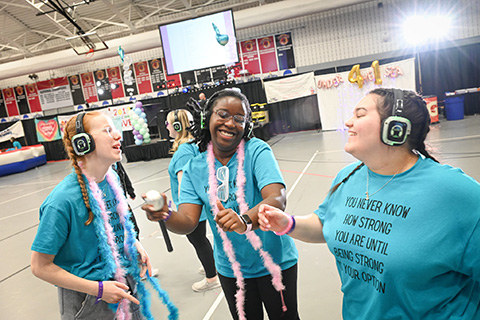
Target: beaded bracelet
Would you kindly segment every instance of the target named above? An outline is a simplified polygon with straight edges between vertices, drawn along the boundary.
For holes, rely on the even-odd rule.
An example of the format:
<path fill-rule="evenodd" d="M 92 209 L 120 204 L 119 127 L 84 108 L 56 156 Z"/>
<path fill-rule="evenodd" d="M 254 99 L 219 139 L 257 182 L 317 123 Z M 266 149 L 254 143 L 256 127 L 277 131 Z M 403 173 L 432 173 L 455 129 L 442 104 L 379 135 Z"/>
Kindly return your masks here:
<path fill-rule="evenodd" d="M 291 215 L 289 215 L 289 221 L 285 229 L 280 232 L 273 232 L 277 235 L 280 236 L 291 233 L 294 229 L 296 224 L 294 217 Z"/>
<path fill-rule="evenodd" d="M 168 207 L 169 210 L 168 213 L 167 217 L 163 220 L 165 221 L 169 221 L 168 220 L 170 217 L 172 213 L 171 207 L 172 201 L 173 200 L 169 200 Z"/>
<path fill-rule="evenodd" d="M 99 288 L 98 286 L 98 294 L 96 298 L 95 304 L 98 304 L 100 302 L 103 295 L 103 281 L 99 281 L 98 284 Z"/>

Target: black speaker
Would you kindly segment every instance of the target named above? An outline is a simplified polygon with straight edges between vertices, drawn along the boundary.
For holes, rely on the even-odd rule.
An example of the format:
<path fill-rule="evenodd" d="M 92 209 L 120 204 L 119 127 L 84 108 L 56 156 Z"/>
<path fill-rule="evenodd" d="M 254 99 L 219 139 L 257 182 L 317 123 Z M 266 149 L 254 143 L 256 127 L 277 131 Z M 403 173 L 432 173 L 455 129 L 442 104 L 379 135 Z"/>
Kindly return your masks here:
<path fill-rule="evenodd" d="M 76 131 L 76 135 L 73 136 L 71 140 L 72 144 L 75 154 L 79 156 L 83 156 L 92 152 L 95 150 L 95 143 L 93 137 L 89 134 L 85 132 L 83 124 L 83 119 L 85 115 L 85 112 L 81 112 L 81 113 L 77 115 L 75 122 Z"/>
<path fill-rule="evenodd" d="M 401 116 L 403 111 L 403 99 L 404 95 L 402 90 L 398 89 L 393 89 L 394 97 L 394 103 L 392 107 L 392 115 L 387 118 L 382 122 L 381 131 L 381 139 L 383 143 L 392 146 L 396 146 L 404 144 L 407 138 L 411 131 L 411 124 L 410 120 L 406 118 Z"/>
<path fill-rule="evenodd" d="M 167 110 L 160 110 L 157 114 L 157 123 L 159 135 L 161 139 L 165 139 L 168 140 L 170 139 L 168 130 L 166 129 L 165 120 L 166 122 L 166 117 L 169 111 Z"/>

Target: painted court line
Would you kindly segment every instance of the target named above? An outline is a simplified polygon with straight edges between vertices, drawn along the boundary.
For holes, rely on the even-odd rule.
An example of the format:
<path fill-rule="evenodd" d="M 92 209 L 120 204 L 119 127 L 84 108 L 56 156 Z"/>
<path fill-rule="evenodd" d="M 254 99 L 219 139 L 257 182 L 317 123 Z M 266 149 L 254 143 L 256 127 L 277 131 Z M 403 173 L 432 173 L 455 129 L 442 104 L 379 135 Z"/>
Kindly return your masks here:
<path fill-rule="evenodd" d="M 296 180 L 290 189 L 290 190 L 287 194 L 287 200 L 289 197 L 295 189 L 297 185 L 301 179 L 305 174 L 311 164 L 318 153 L 318 151 L 316 151 L 313 155 Z M 202 320 L 209 320 L 224 297 L 224 295 L 223 290 L 216 299 Z"/>

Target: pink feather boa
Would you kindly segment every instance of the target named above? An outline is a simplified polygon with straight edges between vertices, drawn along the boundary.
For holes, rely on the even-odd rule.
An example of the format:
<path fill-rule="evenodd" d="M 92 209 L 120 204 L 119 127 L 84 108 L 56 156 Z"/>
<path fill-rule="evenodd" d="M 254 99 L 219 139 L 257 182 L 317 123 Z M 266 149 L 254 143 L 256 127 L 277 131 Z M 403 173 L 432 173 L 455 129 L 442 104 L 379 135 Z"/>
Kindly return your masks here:
<path fill-rule="evenodd" d="M 223 247 L 231 264 L 233 272 L 236 278 L 236 282 L 238 289 L 236 295 L 236 306 L 238 315 L 240 320 L 246 320 L 244 307 L 245 299 L 245 283 L 240 263 L 236 259 L 233 244 L 224 231 L 217 225 L 217 230 L 223 241 Z M 254 232 L 247 232 L 246 237 L 256 251 L 258 251 L 264 265 L 272 276 L 272 283 L 275 289 L 281 294 L 282 302 L 282 308 L 284 312 L 287 310 L 283 300 L 283 291 L 285 287 L 282 282 L 282 271 L 279 265 L 275 263 L 269 253 L 263 250 L 262 246 L 262 242 L 259 236 Z M 246 213 L 249 209 L 245 199 L 245 189 L 246 179 L 244 170 L 245 152 L 245 141 L 241 140 L 237 150 L 237 157 L 238 165 L 236 183 L 237 188 L 236 197 L 240 210 L 240 214 Z M 207 148 L 207 158 L 209 173 L 209 199 L 210 205 L 215 216 L 219 211 L 216 204 L 217 200 L 217 191 L 218 185 L 215 168 L 215 158 L 211 141 Z"/>

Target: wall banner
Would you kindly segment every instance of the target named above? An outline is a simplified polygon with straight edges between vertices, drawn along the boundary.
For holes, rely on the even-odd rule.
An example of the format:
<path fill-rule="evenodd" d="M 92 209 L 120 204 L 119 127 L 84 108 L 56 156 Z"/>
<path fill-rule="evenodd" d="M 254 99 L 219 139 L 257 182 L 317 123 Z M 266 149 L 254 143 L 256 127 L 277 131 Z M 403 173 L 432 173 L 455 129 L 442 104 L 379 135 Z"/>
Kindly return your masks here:
<path fill-rule="evenodd" d="M 35 119 L 35 124 L 36 128 L 37 138 L 39 142 L 47 142 L 61 139 L 61 138 L 58 121 L 57 117 L 47 120 L 41 120 Z"/>
<path fill-rule="evenodd" d="M 272 103 L 304 97 L 315 94 L 316 92 L 314 76 L 313 72 L 309 73 L 293 76 L 277 79 L 279 80 L 265 81 L 264 84 L 268 103 Z"/>
<path fill-rule="evenodd" d="M 4 142 L 10 140 L 11 137 L 16 137 L 14 138 L 22 137 L 24 136 L 24 132 L 23 128 L 22 121 L 17 121 L 12 125 L 4 130 L 0 132 L 0 142 Z"/>
<path fill-rule="evenodd" d="M 73 105 L 73 99 L 70 90 L 68 79 L 67 77 L 63 77 L 59 78 L 43 81 L 37 82 L 37 88 L 39 93 L 40 101 L 43 110 L 65 107 Z"/>

